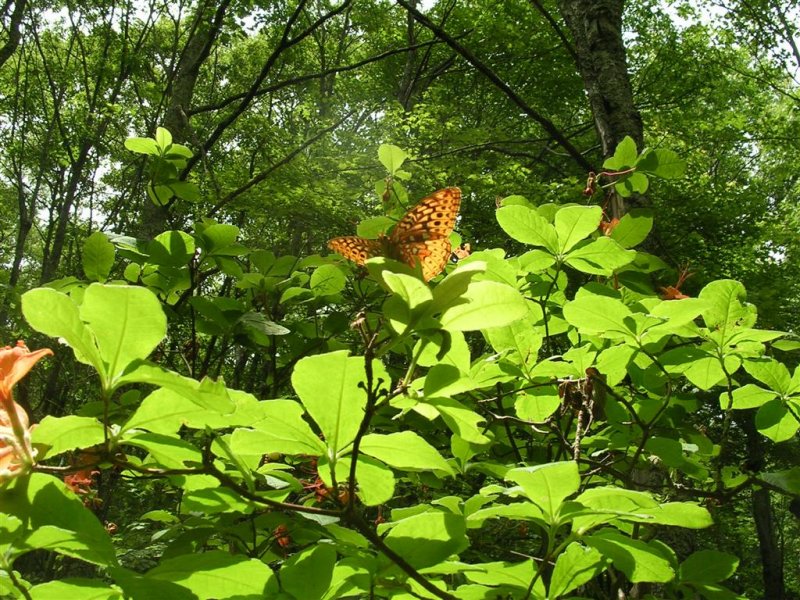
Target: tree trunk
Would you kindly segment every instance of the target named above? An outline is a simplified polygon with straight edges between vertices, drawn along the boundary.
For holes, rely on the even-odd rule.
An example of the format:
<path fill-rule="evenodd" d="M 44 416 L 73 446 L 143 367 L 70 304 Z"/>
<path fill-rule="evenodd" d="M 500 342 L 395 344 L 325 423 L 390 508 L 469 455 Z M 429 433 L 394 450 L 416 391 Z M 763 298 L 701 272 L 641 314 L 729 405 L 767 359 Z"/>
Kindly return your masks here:
<path fill-rule="evenodd" d="M 166 92 L 168 104 L 162 125 L 171 132 L 174 142 L 183 143 L 190 138 L 189 116 L 194 93 L 201 67 L 208 57 L 212 46 L 220 30 L 229 2 L 223 2 L 218 6 L 213 3 L 202 4 L 192 26 L 192 32 L 181 53 Z M 135 235 L 150 239 L 163 229 L 168 217 L 168 206 L 156 206 L 148 197 L 143 199 L 141 224 Z"/>
<path fill-rule="evenodd" d="M 634 105 L 632 89 L 627 68 L 626 52 L 622 37 L 622 22 L 623 0 L 559 0 L 558 7 L 573 37 L 577 58 L 577 66 L 586 90 L 604 157 L 611 156 L 619 142 L 626 136 L 631 136 L 641 151 L 643 144 L 643 126 L 640 114 Z"/>
<path fill-rule="evenodd" d="M 625 0 L 557 0 L 558 8 L 571 33 L 575 44 L 575 58 L 587 95 L 604 158 L 612 156 L 618 144 L 624 137 L 629 136 L 634 140 L 639 150 L 643 149 L 643 125 L 640 113 L 634 105 L 632 88 L 627 68 L 626 52 L 622 37 L 622 14 Z M 610 217 L 621 218 L 625 211 L 623 199 L 614 192 L 610 198 Z M 641 203 L 641 199 L 635 198 L 635 203 Z"/>
<path fill-rule="evenodd" d="M 777 536 L 769 490 L 762 488 L 758 488 L 753 491 L 752 502 L 752 509 L 756 532 L 759 543 L 759 549 L 762 566 L 762 575 L 764 586 L 764 597 L 773 600 L 781 600 L 785 599 L 784 570 L 784 561 L 782 549 Z M 747 459 L 746 463 L 752 471 L 761 471 L 766 466 L 764 437 L 756 430 L 753 414 L 743 414 L 736 420 L 746 434 L 747 446 Z"/>

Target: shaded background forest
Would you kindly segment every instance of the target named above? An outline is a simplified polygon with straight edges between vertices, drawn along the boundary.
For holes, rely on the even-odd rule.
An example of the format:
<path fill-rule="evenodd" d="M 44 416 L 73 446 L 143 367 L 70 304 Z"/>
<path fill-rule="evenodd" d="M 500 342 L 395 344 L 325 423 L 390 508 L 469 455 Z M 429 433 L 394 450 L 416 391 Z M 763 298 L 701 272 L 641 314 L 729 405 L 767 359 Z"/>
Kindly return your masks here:
<path fill-rule="evenodd" d="M 396 144 L 410 153 L 408 186 L 415 199 L 443 186 L 461 186 L 464 197 L 458 231 L 476 249 L 509 244 L 493 218 L 497 198 L 520 193 L 535 204 L 579 202 L 589 170 L 596 170 L 626 134 L 645 146 L 673 149 L 689 162 L 685 180 L 661 181 L 635 204 L 653 208 L 656 226 L 647 248 L 677 270 L 658 283 L 672 286 L 682 266 L 694 273 L 681 288 L 690 295 L 712 279 L 733 278 L 745 283 L 749 300 L 759 306 L 759 327 L 796 331 L 800 317 L 800 206 L 800 100 L 796 76 L 800 67 L 797 3 L 771 0 L 717 2 L 511 1 L 444 0 L 437 2 L 278 1 L 272 2 L 33 2 L 21 0 L 3 5 L 4 44 L 0 52 L 0 157 L 2 296 L 0 308 L 6 344 L 23 337 L 37 347 L 19 314 L 18 295 L 35 285 L 81 276 L 82 243 L 95 231 L 145 240 L 167 229 L 188 229 L 208 218 L 240 227 L 243 246 L 296 257 L 322 253 L 330 236 L 353 233 L 357 220 L 382 212 L 373 184 L 384 175 L 376 154 L 380 143 Z M 710 545 L 742 555 L 739 586 L 750 593 L 763 586 L 759 546 L 751 514 L 768 511 L 773 545 L 792 555 L 798 540 L 782 537 L 795 528 L 788 500 L 747 497 L 721 512 Z M 150 175 L 146 161 L 123 147 L 126 137 L 152 136 L 160 125 L 195 153 L 182 175 L 200 187 L 200 199 L 155 206 L 145 192 Z M 33 379 L 47 391 L 34 413 L 62 415 L 79 408 L 88 393 L 68 353 L 61 353 Z M 204 367 L 192 375 L 228 373 L 236 362 L 242 389 L 262 389 L 261 363 L 232 340 L 210 339 L 192 350 Z M 785 468 L 797 454 L 797 442 L 788 442 L 775 455 L 749 454 Z M 792 557 L 786 571 L 787 587 L 800 590 Z M 217 294 L 236 293 L 222 282 Z M 742 431 L 742 446 L 756 444 Z M 174 350 L 187 340 L 173 337 Z"/>

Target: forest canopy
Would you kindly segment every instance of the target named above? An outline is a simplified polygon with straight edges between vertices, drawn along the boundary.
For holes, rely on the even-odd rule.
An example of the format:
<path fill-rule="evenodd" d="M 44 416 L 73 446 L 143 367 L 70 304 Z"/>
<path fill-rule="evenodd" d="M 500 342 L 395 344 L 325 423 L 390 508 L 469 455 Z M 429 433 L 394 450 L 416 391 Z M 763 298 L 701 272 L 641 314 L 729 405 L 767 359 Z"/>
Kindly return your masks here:
<path fill-rule="evenodd" d="M 6 347 L 0 355 L 0 598 L 462 598 L 800 598 L 799 338 L 800 318 L 800 5 L 795 1 L 445 0 L 216 2 L 94 1 L 73 3 L 9 0 L 0 9 L 0 262 L 0 325 Z"/>

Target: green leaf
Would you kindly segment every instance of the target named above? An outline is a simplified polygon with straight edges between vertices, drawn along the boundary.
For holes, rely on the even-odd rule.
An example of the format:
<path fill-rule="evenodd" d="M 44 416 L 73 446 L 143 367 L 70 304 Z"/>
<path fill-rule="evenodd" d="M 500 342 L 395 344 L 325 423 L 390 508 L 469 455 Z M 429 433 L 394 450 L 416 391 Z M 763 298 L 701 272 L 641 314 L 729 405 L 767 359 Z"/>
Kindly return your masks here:
<path fill-rule="evenodd" d="M 310 279 L 310 286 L 315 296 L 320 297 L 336 294 L 342 291 L 346 285 L 346 278 L 343 272 L 337 267 L 333 265 L 323 265 L 314 270 Z"/>
<path fill-rule="evenodd" d="M 627 249 L 632 248 L 644 241 L 652 228 L 653 222 L 652 211 L 645 209 L 633 209 L 622 217 L 617 225 L 612 231 L 610 237 L 622 247 Z"/>
<path fill-rule="evenodd" d="M 761 358 L 748 360 L 744 362 L 744 367 L 747 372 L 755 378 L 763 383 L 772 390 L 783 396 L 791 394 L 792 378 L 786 366 L 782 363 L 767 357 Z"/>
<path fill-rule="evenodd" d="M 443 328 L 453 331 L 468 331 L 500 327 L 507 325 L 526 316 L 528 308 L 525 300 L 517 290 L 507 285 L 491 281 L 477 281 L 470 284 L 458 303 L 453 304 L 442 313 L 440 321 Z"/>
<path fill-rule="evenodd" d="M 380 162 L 386 169 L 390 175 L 394 175 L 396 171 L 400 169 L 402 165 L 409 156 L 405 151 L 395 145 L 385 144 L 381 144 L 378 149 L 378 157 Z"/>
<path fill-rule="evenodd" d="M 384 234 L 396 224 L 396 221 L 386 216 L 379 216 L 365 219 L 359 223 L 356 230 L 356 234 L 360 237 L 367 239 L 377 239 L 380 235 Z"/>
<path fill-rule="evenodd" d="M 636 144 L 631 136 L 625 136 L 621 142 L 617 145 L 613 157 L 614 162 L 613 166 L 606 164 L 610 161 L 608 160 L 603 164 L 610 167 L 618 170 L 624 167 L 631 167 L 635 165 L 638 158 L 638 154 Z"/>
<path fill-rule="evenodd" d="M 422 513 L 402 520 L 394 525 L 384 539 L 387 546 L 407 560 L 414 568 L 418 569 L 435 565 L 450 556 L 466 549 L 469 544 L 466 534 L 466 524 L 463 516 L 438 511 Z"/>
<path fill-rule="evenodd" d="M 22 297 L 22 311 L 25 318 L 33 329 L 50 336 L 64 339 L 73 350 L 78 361 L 95 367 L 100 373 L 104 373 L 104 364 L 96 345 L 93 334 L 81 319 L 77 305 L 67 295 L 49 288 L 36 288 L 25 293 Z"/>
<path fill-rule="evenodd" d="M 222 599 L 231 597 L 252 595 L 256 597 L 263 597 L 270 581 L 275 577 L 269 566 L 257 559 L 248 559 L 242 556 L 236 556 L 220 551 L 187 554 L 165 560 L 147 573 L 148 577 L 176 583 L 191 590 L 201 600 Z"/>
<path fill-rule="evenodd" d="M 169 598 L 169 600 L 197 600 L 196 596 L 186 588 L 170 582 L 150 578 L 120 567 L 114 567 L 107 570 L 110 575 L 126 594 L 126 598 L 141 599 Z"/>
<path fill-rule="evenodd" d="M 438 411 L 450 430 L 464 440 L 473 444 L 481 445 L 490 443 L 491 439 L 484 434 L 486 418 L 472 410 L 460 402 L 452 398 L 428 398 L 427 403 Z"/>
<path fill-rule="evenodd" d="M 155 140 L 151 138 L 133 137 L 125 140 L 124 145 L 127 150 L 137 153 L 155 156 L 159 156 L 161 153 Z"/>
<path fill-rule="evenodd" d="M 786 470 L 761 474 L 759 477 L 768 484 L 783 490 L 789 494 L 796 496 L 800 496 L 800 467 L 793 467 Z"/>
<path fill-rule="evenodd" d="M 766 390 L 754 384 L 747 384 L 739 388 L 734 389 L 732 393 L 732 408 L 738 410 L 751 409 L 760 407 L 768 401 L 776 398 L 776 393 L 771 391 Z M 722 392 L 719 398 L 720 402 L 720 406 L 723 410 L 727 410 L 728 400 L 727 392 Z"/>
<path fill-rule="evenodd" d="M 325 454 L 326 446 L 312 430 L 303 418 L 303 410 L 301 405 L 292 400 L 271 400 L 262 403 L 261 411 L 264 416 L 251 424 L 254 429 L 235 429 L 230 444 L 234 452 L 244 454 L 265 454 L 277 452 L 282 454 L 320 456 Z"/>
<path fill-rule="evenodd" d="M 502 207 L 496 211 L 496 218 L 502 229 L 512 238 L 522 243 L 544 247 L 553 254 L 558 254 L 558 238 L 555 227 L 534 210 L 523 206 L 511 205 Z"/>
<path fill-rule="evenodd" d="M 138 447 L 149 452 L 149 458 L 143 461 L 146 466 L 153 463 L 160 467 L 171 469 L 185 469 L 188 463 L 202 463 L 202 455 L 200 449 L 188 442 L 172 436 L 152 433 L 136 433 L 123 438 L 122 443 Z"/>
<path fill-rule="evenodd" d="M 449 475 L 453 474 L 453 470 L 436 449 L 416 433 L 409 431 L 402 431 L 389 434 L 367 434 L 362 439 L 360 449 L 363 453 L 378 459 L 395 468 L 407 471 L 432 471 L 439 472 Z"/>
<path fill-rule="evenodd" d="M 682 160 L 677 153 L 668 149 L 656 149 L 643 152 L 642 156 L 636 165 L 638 170 L 644 171 L 665 179 L 676 179 L 684 176 L 686 168 L 686 161 Z"/>
<path fill-rule="evenodd" d="M 679 567 L 679 581 L 684 582 L 717 583 L 729 578 L 735 573 L 740 560 L 735 556 L 714 550 L 700 550 L 690 555 Z"/>
<path fill-rule="evenodd" d="M 113 266 L 115 254 L 115 248 L 106 235 L 98 231 L 88 237 L 84 243 L 83 249 L 82 262 L 83 268 L 87 279 L 102 282 L 106 280 Z"/>
<path fill-rule="evenodd" d="M 367 400 L 366 392 L 358 385 L 365 381 L 364 359 L 360 357 L 348 357 L 346 350 L 302 358 L 296 365 L 292 375 L 292 384 L 305 408 L 320 428 L 328 446 L 335 455 L 354 440 L 364 414 Z M 384 381 L 389 381 L 388 376 L 384 376 Z"/>
<path fill-rule="evenodd" d="M 507 357 L 515 363 L 524 365 L 536 361 L 543 341 L 543 333 L 541 329 L 534 327 L 529 319 L 520 319 L 503 327 L 484 329 L 483 334 L 497 353 L 507 352 Z"/>
<path fill-rule="evenodd" d="M 333 546 L 328 544 L 318 544 L 310 548 L 305 549 L 295 554 L 280 567 L 280 580 L 282 589 L 294 595 L 295 598 L 307 600 L 317 600 L 323 597 L 331 582 L 334 566 L 336 562 L 337 554 Z"/>
<path fill-rule="evenodd" d="M 564 318 L 583 333 L 594 334 L 599 334 L 610 339 L 629 338 L 633 337 L 628 324 L 632 315 L 631 310 L 618 299 L 585 292 L 563 307 Z"/>
<path fill-rule="evenodd" d="M 520 394 L 515 397 L 514 406 L 517 416 L 521 419 L 535 423 L 541 423 L 547 420 L 555 411 L 560 406 L 561 402 L 556 386 L 548 386 L 544 387 L 537 387 Z"/>
<path fill-rule="evenodd" d="M 392 470 L 381 462 L 365 455 L 359 455 L 356 473 L 356 480 L 358 485 L 357 492 L 359 500 L 366 506 L 378 506 L 387 502 L 393 497 L 396 482 Z M 341 465 L 345 473 L 349 475 L 350 463 L 349 457 L 344 457 L 337 465 Z"/>
<path fill-rule="evenodd" d="M 758 431 L 770 439 L 775 442 L 782 442 L 791 439 L 796 433 L 800 427 L 800 423 L 780 399 L 775 399 L 767 402 L 759 408 L 756 414 L 756 427 Z M 794 412 L 797 414 L 800 410 L 800 403 L 794 403 Z"/>
<path fill-rule="evenodd" d="M 145 383 L 166 388 L 182 396 L 202 408 L 215 411 L 221 414 L 231 414 L 236 407 L 231 399 L 224 383 L 205 378 L 199 382 L 194 379 L 183 376 L 147 361 L 135 361 L 117 382 L 118 386 L 130 383 Z"/>
<path fill-rule="evenodd" d="M 544 511 L 546 517 L 553 518 L 557 513 L 559 507 L 566 498 L 578 491 L 580 484 L 580 478 L 577 463 L 570 461 L 562 461 L 527 467 L 512 469 L 506 473 L 505 479 L 519 484 L 527 497 Z"/>
<path fill-rule="evenodd" d="M 424 305 L 432 300 L 432 294 L 430 288 L 417 277 L 388 271 L 383 271 L 382 276 L 383 280 L 392 292 L 402 299 L 409 311 L 414 311 L 415 309 Z"/>
<path fill-rule="evenodd" d="M 560 254 L 566 253 L 578 243 L 596 231 L 602 218 L 602 209 L 598 206 L 569 206 L 559 210 L 556 214 L 554 223 L 558 239 L 558 249 Z"/>
<path fill-rule="evenodd" d="M 619 182 L 615 184 L 615 189 L 621 196 L 625 198 L 629 197 L 635 193 L 642 194 L 646 192 L 649 186 L 649 179 L 645 174 L 638 172 L 633 172 L 619 180 Z"/>
<path fill-rule="evenodd" d="M 46 416 L 32 432 L 32 443 L 49 446 L 46 457 L 51 458 L 61 453 L 79 448 L 87 448 L 102 443 L 104 439 L 104 427 L 100 422 L 93 418 L 70 415 L 63 417 Z"/>
<path fill-rule="evenodd" d="M 86 289 L 80 311 L 80 317 L 91 329 L 97 342 L 100 354 L 107 366 L 107 372 L 110 378 L 117 378 L 135 359 L 144 359 L 150 354 L 166 335 L 167 322 L 159 301 L 153 293 L 141 287 L 92 284 Z"/>
<path fill-rule="evenodd" d="M 32 473 L 29 478 L 16 479 L 0 491 L 0 504 L 4 513 L 17 517 L 25 522 L 30 533 L 23 541 L 26 549 L 45 549 L 93 563 L 106 566 L 117 564 L 116 552 L 107 532 L 95 515 L 83 505 L 82 500 L 65 486 L 61 480 L 41 473 Z"/>
<path fill-rule="evenodd" d="M 34 586 L 29 590 L 30 597 L 34 600 L 63 600 L 67 598 L 71 600 L 122 600 L 122 594 L 117 590 L 111 587 L 107 583 L 90 579 L 80 578 L 69 578 L 61 580 L 56 580 Z"/>
<path fill-rule="evenodd" d="M 631 263 L 636 257 L 636 251 L 623 249 L 614 239 L 604 236 L 585 244 L 581 245 L 572 251 L 565 257 L 564 262 L 579 271 L 592 274 L 610 276 L 618 269 Z"/>
<path fill-rule="evenodd" d="M 718 280 L 710 283 L 701 290 L 699 297 L 707 302 L 707 307 L 703 314 L 706 324 L 710 328 L 718 328 L 725 329 L 734 325 L 738 322 L 744 321 L 750 316 L 750 312 L 743 304 L 746 294 L 744 286 L 739 282 L 732 280 Z"/>
<path fill-rule="evenodd" d="M 647 582 L 664 583 L 670 581 L 675 577 L 675 573 L 670 563 L 653 544 L 631 539 L 617 532 L 611 531 L 606 531 L 583 538 L 586 544 L 596 549 L 604 556 L 610 559 L 615 567 L 623 572 L 631 582 Z"/>
<path fill-rule="evenodd" d="M 170 146 L 172 145 L 173 139 L 170 131 L 165 128 L 161 127 L 157 127 L 155 137 L 156 142 L 162 150 L 166 150 Z"/>
<path fill-rule="evenodd" d="M 567 547 L 557 558 L 551 579 L 548 597 L 557 598 L 575 589 L 591 580 L 604 570 L 605 564 L 605 559 L 596 549 L 584 546 L 576 542 L 572 542 Z"/>
<path fill-rule="evenodd" d="M 195 251 L 195 246 L 194 239 L 183 231 L 165 231 L 158 235 L 147 247 L 150 256 L 148 262 L 164 266 L 168 266 L 178 268 L 186 267 L 193 256 Z"/>

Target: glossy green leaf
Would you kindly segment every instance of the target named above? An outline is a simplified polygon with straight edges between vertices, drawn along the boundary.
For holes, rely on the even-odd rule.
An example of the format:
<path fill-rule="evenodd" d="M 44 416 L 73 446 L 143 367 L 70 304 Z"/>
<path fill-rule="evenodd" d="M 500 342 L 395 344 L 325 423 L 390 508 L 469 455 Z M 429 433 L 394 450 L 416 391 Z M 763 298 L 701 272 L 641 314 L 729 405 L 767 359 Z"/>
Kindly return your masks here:
<path fill-rule="evenodd" d="M 366 455 L 359 455 L 356 474 L 358 500 L 366 506 L 378 506 L 387 502 L 393 497 L 396 481 L 392 470 L 383 463 Z M 344 457 L 337 465 L 341 465 L 345 477 L 349 476 L 350 462 L 349 457 Z"/>
<path fill-rule="evenodd" d="M 573 248 L 576 244 L 596 231 L 602 218 L 602 209 L 598 206 L 569 206 L 561 209 L 556 213 L 554 224 L 558 239 L 558 249 L 560 254 L 566 253 Z"/>
<path fill-rule="evenodd" d="M 294 595 L 295 598 L 301 598 L 309 600 L 317 600 L 323 597 L 331 582 L 333 571 L 337 556 L 334 546 L 327 544 L 318 544 L 295 554 L 283 564 L 280 570 L 280 580 L 282 589 Z"/>
<path fill-rule="evenodd" d="M 555 386 L 548 386 L 544 387 L 537 387 L 529 390 L 516 396 L 514 402 L 514 406 L 517 416 L 521 419 L 536 423 L 541 423 L 547 420 L 561 404 L 561 399 Z"/>
<path fill-rule="evenodd" d="M 491 439 L 484 434 L 486 418 L 472 410 L 462 403 L 452 398 L 427 398 L 427 403 L 438 411 L 450 430 L 464 440 L 471 443 L 480 445 L 490 443 Z"/>
<path fill-rule="evenodd" d="M 542 217 L 534 210 L 523 206 L 511 205 L 502 207 L 496 211 L 496 218 L 501 227 L 511 238 L 526 244 L 543 247 L 554 254 L 558 253 L 558 239 L 555 227 Z"/>
<path fill-rule="evenodd" d="M 392 292 L 402 299 L 409 311 L 413 311 L 431 301 L 432 295 L 430 288 L 422 281 L 418 277 L 387 271 L 383 271 L 382 276 L 383 280 Z"/>
<path fill-rule="evenodd" d="M 605 559 L 596 549 L 584 546 L 576 542 L 572 542 L 567 547 L 557 558 L 550 582 L 549 597 L 556 598 L 575 589 L 596 577 L 605 568 Z"/>
<path fill-rule="evenodd" d="M 535 466 L 512 469 L 506 473 L 505 478 L 520 485 L 527 498 L 533 502 L 543 510 L 546 516 L 552 517 L 557 514 L 559 506 L 565 499 L 578 491 L 580 480 L 577 463 L 570 461 L 563 461 L 544 464 Z"/>
<path fill-rule="evenodd" d="M 398 170 L 409 156 L 405 151 L 398 147 L 390 144 L 381 144 L 378 149 L 378 157 L 380 162 L 386 169 L 389 174 L 392 175 Z"/>
<path fill-rule="evenodd" d="M 710 328 L 718 328 L 727 329 L 742 321 L 749 326 L 750 311 L 743 304 L 746 294 L 744 287 L 741 283 L 731 280 L 719 280 L 710 283 L 701 290 L 699 297 L 707 303 L 707 307 L 703 314 L 706 324 Z"/>
<path fill-rule="evenodd" d="M 162 434 L 148 433 L 136 433 L 124 438 L 123 443 L 141 448 L 149 452 L 149 457 L 145 460 L 145 464 L 154 464 L 162 468 L 181 469 L 186 468 L 187 463 L 202 464 L 202 454 L 197 447 L 179 438 Z"/>
<path fill-rule="evenodd" d="M 800 496 L 800 467 L 793 467 L 786 470 L 766 473 L 762 473 L 759 477 L 769 484 L 783 490 L 789 494 L 796 496 Z"/>
<path fill-rule="evenodd" d="M 270 581 L 274 576 L 272 570 L 260 560 L 232 555 L 226 552 L 214 550 L 215 551 L 188 554 L 165 560 L 147 573 L 147 577 L 176 583 L 191 590 L 201 600 L 208 600 L 251 595 L 262 598 Z"/>
<path fill-rule="evenodd" d="M 36 427 L 32 433 L 32 443 L 49 446 L 47 453 L 48 459 L 64 452 L 80 448 L 87 448 L 102 443 L 104 439 L 104 427 L 100 422 L 93 418 L 69 415 L 64 417 L 46 416 Z"/>
<path fill-rule="evenodd" d="M 794 415 L 788 409 L 785 403 L 778 399 L 774 399 L 767 402 L 759 408 L 756 414 L 756 427 L 758 431 L 776 443 L 786 441 L 794 437 L 800 427 L 800 423 Z M 795 414 L 799 414 L 800 402 L 796 402 L 793 407 Z"/>
<path fill-rule="evenodd" d="M 166 581 L 151 578 L 120 567 L 108 568 L 109 574 L 124 592 L 128 598 L 169 598 L 169 600 L 196 600 L 197 596 L 185 587 Z"/>
<path fill-rule="evenodd" d="M 526 316 L 528 308 L 525 300 L 518 291 L 507 285 L 491 281 L 471 282 L 465 293 L 460 297 L 460 302 L 453 305 L 442 313 L 440 320 L 442 327 L 452 331 L 469 331 L 500 327 L 507 325 Z"/>
<path fill-rule="evenodd" d="M 717 583 L 729 578 L 735 573 L 739 563 L 739 559 L 730 554 L 714 550 L 700 550 L 690 555 L 686 560 L 681 563 L 679 570 L 679 579 L 683 582 Z"/>
<path fill-rule="evenodd" d="M 84 243 L 83 249 L 82 260 L 83 269 L 87 279 L 100 282 L 104 282 L 108 277 L 114 262 L 115 254 L 115 248 L 106 235 L 98 231 L 88 237 Z"/>
<path fill-rule="evenodd" d="M 233 432 L 231 443 L 232 450 L 237 453 L 248 454 L 266 454 L 274 452 L 299 455 L 320 456 L 325 455 L 326 447 L 304 419 L 302 406 L 295 401 L 287 400 L 271 400 L 263 403 L 260 411 L 262 416 L 256 421 L 251 423 L 252 429 L 238 429 Z"/>
<path fill-rule="evenodd" d="M 146 358 L 162 340 L 166 333 L 166 318 L 158 300 L 152 292 L 141 287 L 92 284 L 85 292 L 80 311 L 80 317 L 91 329 L 97 342 L 100 354 L 107 365 L 107 372 L 112 379 L 118 377 L 134 360 Z"/>
<path fill-rule="evenodd" d="M 104 366 L 92 332 L 80 318 L 78 307 L 69 296 L 50 288 L 36 288 L 25 293 L 22 297 L 22 312 L 29 324 L 36 330 L 52 337 L 63 338 L 72 348 L 76 357 L 80 362 L 94 366 L 99 372 L 104 372 Z"/>
<path fill-rule="evenodd" d="M 636 251 L 623 249 L 617 242 L 608 237 L 601 237 L 584 245 L 580 245 L 574 249 L 565 257 L 564 262 L 579 271 L 592 274 L 605 275 L 611 275 L 616 270 L 632 262 L 636 256 Z"/>
<path fill-rule="evenodd" d="M 311 289 L 315 296 L 320 297 L 339 293 L 345 288 L 346 282 L 346 278 L 343 272 L 337 267 L 333 265 L 322 265 L 313 271 L 310 281 Z"/>
<path fill-rule="evenodd" d="M 596 549 L 604 556 L 610 559 L 615 567 L 621 571 L 633 582 L 647 582 L 664 583 L 674 579 L 675 573 L 668 559 L 664 557 L 654 544 L 632 539 L 617 532 L 609 530 L 597 534 L 588 536 L 584 538 L 586 544 Z"/>
<path fill-rule="evenodd" d="M 758 408 L 776 397 L 776 393 L 772 391 L 766 390 L 754 384 L 746 384 L 744 386 L 734 389 L 732 393 L 732 408 L 738 410 Z M 726 391 L 720 394 L 720 406 L 723 410 L 727 409 L 729 399 Z"/>
<path fill-rule="evenodd" d="M 629 249 L 634 247 L 643 242 L 647 237 L 652 228 L 653 222 L 652 212 L 645 209 L 633 209 L 624 215 L 612 231 L 610 237 L 619 244 L 622 248 Z"/>
<path fill-rule="evenodd" d="M 362 439 L 360 448 L 363 453 L 378 459 L 395 468 L 408 471 L 432 471 L 439 472 L 449 475 L 453 474 L 452 468 L 442 457 L 436 449 L 416 433 L 409 431 L 402 431 L 389 434 L 367 434 Z"/>
<path fill-rule="evenodd" d="M 56 580 L 34 586 L 28 591 L 32 600 L 74 600 L 122 600 L 122 593 L 101 581 L 83 578 L 67 578 L 69 579 Z"/>
<path fill-rule="evenodd" d="M 665 179 L 676 179 L 684 176 L 686 168 L 686 161 L 680 158 L 676 152 L 668 149 L 654 149 L 656 150 L 646 151 L 636 165 L 638 169 L 648 172 Z"/>
<path fill-rule="evenodd" d="M 124 145 L 126 149 L 132 152 L 149 155 L 156 156 L 160 155 L 160 151 L 158 145 L 155 140 L 151 138 L 135 137 L 125 139 Z"/>
<path fill-rule="evenodd" d="M 579 296 L 564 306 L 563 313 L 566 320 L 581 331 L 590 334 L 599 334 L 609 338 L 615 339 L 633 336 L 628 324 L 632 313 L 622 302 L 614 298 L 587 293 Z"/>
<path fill-rule="evenodd" d="M 767 357 L 744 361 L 744 367 L 747 372 L 755 378 L 763 383 L 770 389 L 781 395 L 787 395 L 791 393 L 792 383 L 792 378 L 786 366 L 782 363 Z"/>
<path fill-rule="evenodd" d="M 303 358 L 297 364 L 292 375 L 292 384 L 306 410 L 322 431 L 326 443 L 334 454 L 353 442 L 363 416 L 367 400 L 366 391 L 359 386 L 365 379 L 364 359 L 360 357 L 349 357 L 345 350 Z M 389 381 L 388 376 L 383 376 L 384 381 Z M 373 363 L 374 370 L 379 363 Z"/>
<path fill-rule="evenodd" d="M 436 511 L 419 514 L 402 520 L 396 523 L 384 538 L 386 545 L 400 555 L 416 569 L 432 566 L 442 561 L 453 554 L 457 554 L 467 548 L 469 544 L 466 534 L 466 525 L 463 516 Z"/>
<path fill-rule="evenodd" d="M 60 479 L 39 473 L 34 473 L 28 478 L 14 480 L 0 491 L 0 504 L 4 513 L 17 517 L 26 523 L 28 533 L 23 543 L 27 549 L 45 549 L 76 558 L 98 565 L 117 565 L 116 552 L 104 527 L 93 513 L 83 505 L 82 500 L 68 488 Z"/>
<path fill-rule="evenodd" d="M 206 378 L 199 382 L 194 379 L 182 376 L 175 372 L 146 361 L 136 361 L 130 367 L 126 373 L 118 379 L 117 384 L 121 385 L 129 383 L 145 383 L 166 388 L 178 394 L 199 406 L 206 409 L 216 411 L 221 414 L 229 414 L 233 412 L 236 406 L 231 399 L 227 389 L 222 382 L 216 382 L 210 379 Z"/>

